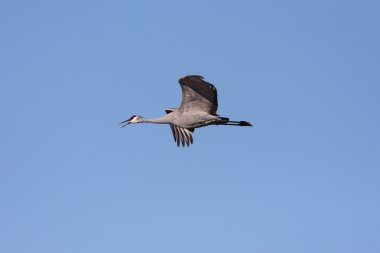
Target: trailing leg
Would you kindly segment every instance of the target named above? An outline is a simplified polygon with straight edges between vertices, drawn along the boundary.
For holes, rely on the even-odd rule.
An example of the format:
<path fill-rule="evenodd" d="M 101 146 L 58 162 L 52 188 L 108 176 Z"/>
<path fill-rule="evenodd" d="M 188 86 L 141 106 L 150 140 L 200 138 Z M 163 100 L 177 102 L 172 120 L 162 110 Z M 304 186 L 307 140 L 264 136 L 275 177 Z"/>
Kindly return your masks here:
<path fill-rule="evenodd" d="M 246 121 L 230 121 L 229 118 L 224 117 L 220 117 L 221 122 L 218 122 L 218 124 L 225 125 L 242 126 L 252 126 L 252 124 Z"/>

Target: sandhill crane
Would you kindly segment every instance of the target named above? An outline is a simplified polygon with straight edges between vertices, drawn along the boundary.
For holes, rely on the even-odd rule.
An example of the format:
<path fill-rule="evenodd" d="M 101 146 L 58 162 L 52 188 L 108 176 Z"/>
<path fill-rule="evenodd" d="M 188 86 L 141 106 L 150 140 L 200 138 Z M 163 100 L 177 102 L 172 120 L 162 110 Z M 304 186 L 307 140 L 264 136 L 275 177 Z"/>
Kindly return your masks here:
<path fill-rule="evenodd" d="M 178 80 L 182 90 L 182 100 L 179 108 L 172 108 L 166 109 L 166 115 L 156 118 L 148 119 L 138 115 L 132 115 L 129 119 L 119 123 L 124 127 L 129 124 L 142 123 L 169 124 L 175 141 L 178 147 L 182 142 L 182 146 L 189 145 L 193 143 L 192 133 L 194 132 L 194 129 L 210 125 L 221 125 L 244 126 L 252 126 L 248 121 L 230 121 L 229 118 L 221 117 L 216 113 L 218 105 L 217 98 L 217 89 L 210 83 L 206 82 L 202 76 L 196 75 L 188 75 Z"/>

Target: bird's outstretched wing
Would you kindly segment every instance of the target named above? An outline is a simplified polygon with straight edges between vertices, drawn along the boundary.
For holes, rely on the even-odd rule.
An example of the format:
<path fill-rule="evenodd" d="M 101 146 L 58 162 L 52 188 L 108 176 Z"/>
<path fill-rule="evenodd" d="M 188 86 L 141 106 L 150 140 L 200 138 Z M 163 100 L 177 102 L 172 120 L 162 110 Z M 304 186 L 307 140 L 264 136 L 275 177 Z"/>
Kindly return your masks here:
<path fill-rule="evenodd" d="M 185 146 L 185 144 L 188 146 L 193 143 L 193 140 L 191 132 L 195 131 L 194 130 L 194 129 L 181 128 L 175 125 L 171 124 L 170 125 L 174 139 L 175 142 L 177 142 L 177 146 L 179 146 L 181 142 L 183 147 Z"/>
<path fill-rule="evenodd" d="M 182 99 L 180 107 L 178 108 L 180 112 L 188 112 L 194 110 L 203 111 L 208 113 L 212 115 L 216 115 L 218 105 L 217 98 L 217 91 L 214 85 L 203 80 L 204 79 L 202 76 L 194 75 L 189 75 L 179 79 L 179 81 L 182 91 Z"/>
<path fill-rule="evenodd" d="M 188 128 L 182 128 L 177 126 L 173 124 L 170 124 L 170 126 L 174 139 L 175 143 L 176 141 L 178 147 L 181 143 L 184 148 L 185 144 L 188 146 L 193 143 L 193 138 L 191 133 L 194 132 L 194 128 L 186 129 Z M 173 112 L 173 109 L 167 109 L 164 111 L 168 114 Z"/>

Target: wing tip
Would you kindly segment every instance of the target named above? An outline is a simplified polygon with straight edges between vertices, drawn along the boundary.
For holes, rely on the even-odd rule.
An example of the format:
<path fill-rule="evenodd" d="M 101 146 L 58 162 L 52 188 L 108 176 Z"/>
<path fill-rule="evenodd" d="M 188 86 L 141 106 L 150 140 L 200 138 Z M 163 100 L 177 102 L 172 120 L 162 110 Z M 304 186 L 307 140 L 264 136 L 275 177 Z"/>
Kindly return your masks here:
<path fill-rule="evenodd" d="M 182 85 L 188 85 L 192 82 L 200 81 L 207 85 L 207 86 L 215 91 L 216 91 L 216 87 L 211 83 L 208 82 L 204 80 L 205 78 L 203 76 L 199 75 L 187 75 L 181 78 L 180 78 L 178 82 Z"/>
<path fill-rule="evenodd" d="M 189 147 L 192 143 L 193 145 L 193 138 L 191 134 L 191 130 L 184 128 L 182 128 L 172 124 L 170 124 L 170 127 L 172 131 L 174 139 L 174 140 L 179 148 L 181 144 L 184 148 L 185 146 Z"/>
<path fill-rule="evenodd" d="M 206 79 L 202 76 L 200 75 L 187 75 L 179 79 L 179 83 L 182 83 L 189 80 L 194 79 L 198 79 L 202 80 Z"/>

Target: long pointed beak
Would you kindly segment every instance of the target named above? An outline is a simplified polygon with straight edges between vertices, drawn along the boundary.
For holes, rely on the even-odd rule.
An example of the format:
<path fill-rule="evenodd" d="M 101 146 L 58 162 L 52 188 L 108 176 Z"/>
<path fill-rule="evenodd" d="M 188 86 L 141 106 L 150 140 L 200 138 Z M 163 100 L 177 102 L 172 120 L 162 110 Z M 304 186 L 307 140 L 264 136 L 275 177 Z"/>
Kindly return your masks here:
<path fill-rule="evenodd" d="M 130 124 L 130 120 L 129 119 L 124 121 L 123 121 L 118 124 L 122 125 L 121 128 L 122 128 Z"/>

